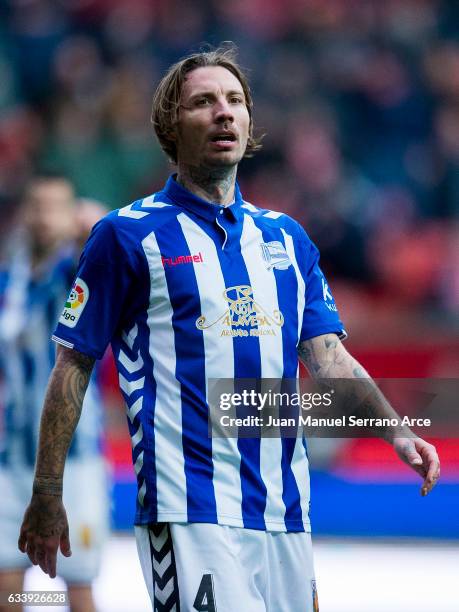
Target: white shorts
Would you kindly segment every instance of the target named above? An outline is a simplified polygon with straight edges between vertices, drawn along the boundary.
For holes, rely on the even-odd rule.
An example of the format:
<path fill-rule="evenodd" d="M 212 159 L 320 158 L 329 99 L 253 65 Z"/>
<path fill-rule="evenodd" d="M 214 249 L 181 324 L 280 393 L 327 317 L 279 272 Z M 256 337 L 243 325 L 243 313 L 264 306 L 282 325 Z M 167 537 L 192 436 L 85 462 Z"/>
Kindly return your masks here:
<path fill-rule="evenodd" d="M 178 523 L 161 523 L 154 525 L 135 527 L 137 546 L 142 569 L 154 610 L 184 612 L 204 611 L 209 612 L 263 612 L 318 612 L 318 604 L 314 573 L 310 533 L 295 533 L 269 532 L 203 523 L 182 524 Z"/>
<path fill-rule="evenodd" d="M 83 460 L 68 460 L 65 467 L 63 500 L 68 519 L 72 557 L 66 558 L 58 551 L 57 573 L 70 584 L 89 584 L 96 576 L 99 569 L 103 544 L 107 539 L 109 531 L 109 502 L 106 465 L 103 459 L 99 457 Z M 18 542 L 19 532 L 25 510 L 30 501 L 32 490 L 33 472 L 28 466 L 16 466 L 10 467 L 0 466 L 0 490 L 1 494 L 0 513 L 0 571 L 27 569 L 30 565 L 29 557 L 18 550 Z"/>

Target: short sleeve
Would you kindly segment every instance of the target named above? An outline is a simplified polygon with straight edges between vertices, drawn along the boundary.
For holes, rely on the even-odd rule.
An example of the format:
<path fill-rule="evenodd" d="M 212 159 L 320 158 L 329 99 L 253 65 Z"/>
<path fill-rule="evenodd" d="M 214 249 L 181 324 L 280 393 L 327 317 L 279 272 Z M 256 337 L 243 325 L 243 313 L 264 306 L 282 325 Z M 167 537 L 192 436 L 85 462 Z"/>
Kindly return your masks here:
<path fill-rule="evenodd" d="M 96 224 L 84 248 L 73 284 L 52 338 L 56 342 L 100 360 L 126 314 L 129 292 L 133 282 L 134 273 L 129 254 L 121 244 L 109 215 Z"/>
<path fill-rule="evenodd" d="M 319 265 L 320 254 L 317 248 L 301 228 L 300 247 L 302 269 L 305 281 L 305 304 L 300 339 L 302 341 L 327 333 L 335 333 L 342 339 L 346 338 L 347 334 L 342 323 L 329 285 Z"/>

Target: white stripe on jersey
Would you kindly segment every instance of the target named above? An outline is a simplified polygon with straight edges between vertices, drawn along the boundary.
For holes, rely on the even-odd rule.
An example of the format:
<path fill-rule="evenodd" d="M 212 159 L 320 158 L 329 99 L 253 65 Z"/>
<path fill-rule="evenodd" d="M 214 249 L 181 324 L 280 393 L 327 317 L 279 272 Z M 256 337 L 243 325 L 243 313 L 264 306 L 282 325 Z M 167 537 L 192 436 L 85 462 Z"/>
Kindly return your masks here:
<path fill-rule="evenodd" d="M 294 475 L 298 487 L 300 498 L 300 502 L 302 514 L 302 519 L 304 524 L 309 524 L 310 479 L 309 468 L 309 463 L 305 448 L 301 437 L 296 437 L 294 450 L 291 462 L 291 469 Z"/>
<path fill-rule="evenodd" d="M 277 219 L 283 215 L 283 213 L 275 211 L 271 211 L 267 213 L 263 216 L 265 217 L 273 219 Z"/>
<path fill-rule="evenodd" d="M 164 202 L 159 201 L 155 201 L 155 194 L 152 195 L 147 197 L 143 199 L 141 205 L 142 207 L 151 208 L 158 208 L 171 207 L 171 204 L 168 204 Z"/>
<path fill-rule="evenodd" d="M 303 520 L 307 522 L 309 513 L 310 487 L 310 480 L 308 460 L 301 438 L 297 438 L 292 459 L 291 468 L 296 480 L 300 495 Z M 296 259 L 294 246 L 292 236 L 281 229 L 284 238 L 286 251 L 295 270 L 297 281 L 297 298 L 298 320 L 298 342 L 300 337 L 305 303 L 305 283 Z"/>
<path fill-rule="evenodd" d="M 155 454 L 158 520 L 161 521 L 161 513 L 172 512 L 187 516 L 187 499 L 182 493 L 187 490 L 186 484 L 182 438 L 182 406 L 180 385 L 175 376 L 176 366 L 175 337 L 172 322 L 173 309 L 170 302 L 168 289 L 160 251 L 154 232 L 152 232 L 141 243 L 147 259 L 150 275 L 150 296 L 147 323 L 150 331 L 149 338 L 149 350 L 153 363 L 153 373 L 156 383 L 156 398 L 154 414 Z M 160 355 L 160 359 L 155 358 Z"/>
<path fill-rule="evenodd" d="M 260 254 L 260 244 L 264 242 L 262 233 L 256 226 L 252 218 L 245 214 L 241 242 L 244 246 L 242 252 L 253 292 L 253 298 L 256 303 L 262 305 L 269 315 L 279 310 L 276 281 L 273 271 L 268 269 L 263 265 Z M 282 498 L 283 490 L 282 465 L 282 445 L 280 437 L 272 438 L 262 438 L 260 446 L 260 468 L 263 481 L 267 486 L 267 493 L 265 513 L 265 523 L 279 523 L 279 516 L 285 516 L 286 509 Z M 273 324 L 276 335 L 265 335 L 259 336 L 260 353 L 261 357 L 261 378 L 282 379 L 284 370 L 282 335 L 282 328 Z"/>
<path fill-rule="evenodd" d="M 226 288 L 215 244 L 199 226 L 185 214 L 181 213 L 177 218 L 182 228 L 190 253 L 205 251 L 206 257 L 204 264 L 193 264 L 201 303 L 201 311 L 206 313 L 206 318 L 210 321 L 218 320 L 222 313 L 217 304 L 224 304 L 223 295 Z M 234 525 L 242 525 L 242 497 L 240 475 L 240 456 L 236 438 L 212 437 L 212 450 L 214 474 L 213 481 L 218 519 L 225 517 L 225 524 L 231 524 L 231 519 L 235 519 Z M 205 356 L 206 400 L 208 400 L 208 379 L 220 379 L 223 371 L 228 379 L 234 378 L 234 354 L 232 337 L 227 337 L 227 346 L 222 351 L 221 328 L 215 325 L 203 330 Z M 218 352 L 219 360 L 208 358 Z"/>
<path fill-rule="evenodd" d="M 133 204 L 126 206 L 118 210 L 118 215 L 122 217 L 128 217 L 136 219 L 140 219 L 150 214 L 149 212 L 144 212 L 132 209 L 135 203 L 134 202 Z"/>
<path fill-rule="evenodd" d="M 242 206 L 242 208 L 244 208 L 249 211 L 254 213 L 261 212 L 255 206 L 248 202 L 244 202 L 244 203 Z"/>
<path fill-rule="evenodd" d="M 286 251 L 294 268 L 297 280 L 297 300 L 298 322 L 298 342 L 300 337 L 305 304 L 305 283 L 296 259 L 292 236 L 286 233 L 284 229 L 280 229 L 284 237 Z"/>

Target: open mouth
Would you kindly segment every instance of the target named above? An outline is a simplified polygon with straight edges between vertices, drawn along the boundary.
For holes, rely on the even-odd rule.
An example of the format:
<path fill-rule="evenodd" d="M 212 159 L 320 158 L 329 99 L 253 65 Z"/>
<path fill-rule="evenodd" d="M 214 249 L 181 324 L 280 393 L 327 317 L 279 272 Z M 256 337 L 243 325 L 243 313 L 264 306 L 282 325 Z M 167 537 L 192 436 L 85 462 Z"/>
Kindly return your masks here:
<path fill-rule="evenodd" d="M 235 142 L 236 138 L 234 134 L 230 133 L 221 133 L 223 134 L 218 134 L 211 138 L 212 143 L 213 142 Z"/>

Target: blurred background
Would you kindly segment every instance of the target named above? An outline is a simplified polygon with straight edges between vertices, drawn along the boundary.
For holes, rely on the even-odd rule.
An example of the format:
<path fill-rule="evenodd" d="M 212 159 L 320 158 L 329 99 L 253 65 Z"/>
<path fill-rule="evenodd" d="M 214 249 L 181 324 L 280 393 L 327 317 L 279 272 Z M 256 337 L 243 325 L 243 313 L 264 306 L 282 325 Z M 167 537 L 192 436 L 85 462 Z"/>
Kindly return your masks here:
<path fill-rule="evenodd" d="M 322 263 L 349 335 L 347 347 L 375 377 L 459 377 L 459 3 L 455 0 L 289 0 L 196 0 L 0 0 L 0 243 L 17 221 L 14 214 L 25 184 L 38 169 L 61 171 L 71 179 L 80 198 L 95 198 L 115 209 L 159 189 L 172 169 L 161 152 L 149 121 L 152 92 L 166 68 L 191 50 L 230 39 L 239 46 L 241 64 L 249 71 L 254 97 L 256 131 L 266 134 L 262 151 L 240 166 L 239 181 L 246 200 L 261 207 L 284 211 L 301 222 L 322 253 Z M 402 537 L 435 538 L 439 546 L 459 538 L 459 457 L 457 440 L 436 441 L 443 461 L 443 483 L 426 499 L 419 499 L 417 477 L 393 457 L 391 449 L 378 440 L 312 441 L 312 527 L 317 536 L 394 538 L 399 547 Z M 107 408 L 105 452 L 114 469 L 112 524 L 117 533 L 131 530 L 135 493 L 124 411 L 118 395 L 112 361 L 105 359 L 101 374 Z M 355 602 L 348 610 L 380 610 L 376 605 L 359 608 Z M 453 607 L 435 607 L 437 611 L 459 609 L 457 598 Z M 399 610 L 432 610 L 407 605 Z"/>

